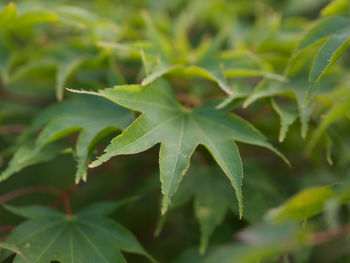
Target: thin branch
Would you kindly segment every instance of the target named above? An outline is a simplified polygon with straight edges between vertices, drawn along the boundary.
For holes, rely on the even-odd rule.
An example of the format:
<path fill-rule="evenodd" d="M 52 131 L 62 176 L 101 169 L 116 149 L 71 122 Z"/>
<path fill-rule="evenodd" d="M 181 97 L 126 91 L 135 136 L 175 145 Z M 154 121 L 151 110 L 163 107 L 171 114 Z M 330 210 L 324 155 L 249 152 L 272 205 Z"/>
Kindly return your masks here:
<path fill-rule="evenodd" d="M 4 126 L 0 126 L 0 135 L 15 134 L 24 132 L 27 128 L 27 126 L 25 125 L 2 125 Z"/>
<path fill-rule="evenodd" d="M 69 217 L 73 217 L 73 215 L 70 203 L 70 194 L 68 191 L 63 194 L 63 200 L 66 213 Z"/>
<path fill-rule="evenodd" d="M 45 192 L 46 193 L 50 193 L 54 195 L 58 196 L 62 194 L 62 191 L 57 188 L 49 186 L 29 186 L 31 187 L 26 187 L 18 189 L 0 196 L 0 204 L 6 203 L 7 202 L 18 197 L 29 194 L 37 193 L 41 193 Z"/>
<path fill-rule="evenodd" d="M 319 232 L 312 234 L 309 241 L 311 245 L 317 245 L 328 242 L 332 240 L 340 238 L 350 234 L 350 224 L 347 224 L 334 229 L 331 229 Z"/>
<path fill-rule="evenodd" d="M 0 232 L 5 232 L 13 230 L 15 227 L 16 226 L 8 225 L 1 225 L 0 228 Z"/>
<path fill-rule="evenodd" d="M 201 105 L 201 102 L 199 100 L 192 97 L 184 93 L 179 93 L 177 94 L 176 95 L 176 99 L 181 102 L 183 102 L 186 106 L 191 107 L 197 107 Z"/>

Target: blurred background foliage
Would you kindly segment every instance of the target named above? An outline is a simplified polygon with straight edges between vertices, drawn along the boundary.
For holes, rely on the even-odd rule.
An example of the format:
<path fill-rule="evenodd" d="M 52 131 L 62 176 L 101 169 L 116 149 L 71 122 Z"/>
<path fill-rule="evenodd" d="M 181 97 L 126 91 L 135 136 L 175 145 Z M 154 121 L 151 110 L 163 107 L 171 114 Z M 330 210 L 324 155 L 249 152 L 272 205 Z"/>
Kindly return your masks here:
<path fill-rule="evenodd" d="M 350 3 L 346 0 L 198 0 L 184 1 L 136 0 L 44 1 L 40 0 L 2 1 L 0 17 L 0 165 L 3 179 L 15 172 L 19 172 L 0 184 L 0 197 L 18 189 L 27 189 L 34 186 L 53 186 L 69 194 L 73 212 L 91 203 L 103 200 L 116 200 L 135 195 L 139 197 L 110 216 L 132 231 L 148 251 L 160 262 L 336 262 L 341 263 L 350 262 L 349 218 L 350 178 L 350 105 L 349 52 L 345 51 L 339 59 L 326 73 L 310 104 L 303 105 L 309 82 L 309 72 L 321 44 L 317 43 L 299 53 L 294 52 L 306 32 L 321 20 L 335 16 L 350 17 Z M 245 209 L 243 219 L 239 220 L 233 192 L 221 171 L 216 168 L 204 147 L 195 153 L 189 171 L 175 196 L 170 211 L 164 216 L 160 216 L 160 186 L 158 168 L 158 146 L 141 154 L 119 157 L 96 169 L 88 170 L 88 181 L 75 184 L 77 150 L 77 130 L 66 127 L 49 142 L 56 145 L 39 157 L 31 144 L 40 130 L 52 119 L 67 113 L 57 112 L 40 123 L 44 109 L 79 99 L 82 95 L 70 93 L 63 88 L 95 90 L 122 84 L 149 83 L 163 75 L 172 85 L 179 101 L 191 108 L 216 98 L 219 106 L 231 105 L 234 112 L 253 124 L 291 161 L 292 168 L 288 167 L 270 152 L 247 145 L 239 145 L 244 161 L 243 195 Z M 43 193 L 35 193 L 9 201 L 14 205 L 38 204 L 63 209 L 62 198 Z M 25 142 L 32 154 L 17 171 L 5 170 L 12 156 Z M 120 129 L 113 129 L 100 140 L 96 147 L 88 148 L 92 155 L 100 153 L 108 143 L 126 124 L 118 124 Z M 0 226 L 16 226 L 22 219 L 0 207 Z M 129 262 L 148 262 L 143 257 L 125 254 Z M 4 230 L 0 237 L 5 238 L 9 232 Z"/>

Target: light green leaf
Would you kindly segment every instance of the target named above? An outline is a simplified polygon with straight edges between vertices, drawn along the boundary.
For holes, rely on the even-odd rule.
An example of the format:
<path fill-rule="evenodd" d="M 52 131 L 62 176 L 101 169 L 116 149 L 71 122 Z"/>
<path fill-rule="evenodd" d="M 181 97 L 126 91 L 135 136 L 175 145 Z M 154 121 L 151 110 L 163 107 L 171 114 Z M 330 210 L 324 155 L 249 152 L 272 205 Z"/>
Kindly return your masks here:
<path fill-rule="evenodd" d="M 238 68 L 237 69 L 231 68 L 233 69 L 226 69 L 224 73 L 225 77 L 230 78 L 252 77 L 263 77 L 267 79 L 269 79 L 281 81 L 285 81 L 288 80 L 284 76 L 269 72 L 263 70 Z"/>
<path fill-rule="evenodd" d="M 103 213 L 89 212 L 90 208 L 86 208 L 82 212 L 78 212 L 72 216 L 66 215 L 51 209 L 39 206 L 21 207 L 3 206 L 8 210 L 20 216 L 28 218 L 28 220 L 18 226 L 8 237 L 7 241 L 15 244 L 19 247 L 23 247 L 22 252 L 28 258 L 29 262 L 44 263 L 54 261 L 58 261 L 67 263 L 72 262 L 126 262 L 126 261 L 120 250 L 127 252 L 136 253 L 144 256 L 154 262 L 154 260 L 143 248 L 131 232 L 117 222 L 107 219 Z M 93 204 L 92 207 L 95 212 L 99 205 L 104 209 L 107 203 Z M 25 262 L 23 258 L 16 256 L 14 262 L 16 263 Z"/>
<path fill-rule="evenodd" d="M 177 64 L 171 65 L 164 61 L 160 61 L 158 66 L 156 66 L 146 78 L 142 81 L 141 85 L 145 86 L 151 83 L 157 79 L 167 74 L 173 73 L 176 74 L 188 77 L 198 77 L 205 78 L 212 81 L 217 82 L 218 86 L 228 94 L 232 94 L 233 93 L 232 89 L 228 85 L 225 77 L 222 70 L 221 71 L 220 65 L 215 64 L 211 65 L 210 64 L 206 65 L 207 64 L 199 65 L 191 65 Z"/>
<path fill-rule="evenodd" d="M 99 98 L 86 96 L 85 98 L 77 101 L 72 101 L 64 102 L 56 107 L 49 110 L 50 119 L 41 132 L 37 139 L 36 146 L 39 149 L 50 143 L 70 134 L 76 132 L 80 131 L 76 146 L 76 153 L 78 165 L 75 179 L 76 183 L 87 178 L 87 163 L 89 162 L 90 154 L 97 142 L 107 135 L 118 130 L 123 129 L 129 125 L 132 120 L 132 116 L 130 112 L 111 103 L 107 103 Z"/>
<path fill-rule="evenodd" d="M 305 139 L 307 133 L 308 127 L 308 123 L 313 105 L 311 103 L 305 106 L 303 103 L 305 100 L 306 90 L 308 86 L 308 81 L 306 76 L 297 76 L 286 82 L 267 81 L 267 80 L 260 82 L 251 94 L 247 97 L 243 103 L 243 107 L 247 107 L 259 99 L 276 96 L 276 95 L 285 96 L 289 98 L 291 97 L 295 100 L 298 107 L 299 114 L 299 118 L 301 123 L 301 136 Z"/>
<path fill-rule="evenodd" d="M 48 155 L 48 151 L 52 148 L 46 146 L 63 137 L 76 132 L 80 133 L 77 140 L 76 146 L 77 170 L 75 180 L 77 183 L 81 180 L 87 180 L 87 165 L 90 159 L 91 153 L 97 143 L 108 134 L 115 132 L 128 126 L 132 120 L 132 116 L 130 111 L 111 103 L 96 97 L 85 96 L 81 98 L 69 100 L 59 103 L 40 114 L 33 123 L 30 129 L 32 133 L 44 125 L 43 129 L 39 135 L 34 146 L 32 144 L 32 149 L 28 148 L 22 148 L 18 151 L 10 162 L 9 167 L 3 173 L 1 178 L 5 179 L 14 173 L 27 166 L 40 162 L 52 159 L 58 151 L 50 151 L 52 153 Z"/>
<path fill-rule="evenodd" d="M 139 60 L 140 58 L 142 59 L 140 50 L 143 50 L 145 47 L 145 43 L 140 44 L 142 45 L 137 45 L 137 43 L 133 43 L 133 42 L 125 44 L 119 43 L 102 41 L 98 41 L 96 44 L 98 47 L 103 48 L 109 50 L 113 50 L 119 55 L 122 57 L 126 57 Z M 155 58 L 149 55 L 145 52 L 144 53 L 144 57 L 148 60 L 152 61 L 153 63 L 157 61 Z"/>
<path fill-rule="evenodd" d="M 335 196 L 335 192 L 333 190 L 330 186 L 323 187 L 319 187 L 315 186 L 303 190 L 298 193 L 292 197 L 282 205 L 269 211 L 266 217 L 270 220 L 276 222 L 282 222 L 292 220 L 299 221 L 307 219 L 323 211 L 326 201 L 330 199 Z"/>
<path fill-rule="evenodd" d="M 323 8 L 321 12 L 322 16 L 327 16 L 338 15 L 349 12 L 350 10 L 350 4 L 348 0 L 333 0 L 327 5 Z"/>
<path fill-rule="evenodd" d="M 244 120 L 234 115 L 227 113 L 226 109 L 214 110 L 215 102 L 204 105 L 198 108 L 190 109 L 185 108 L 177 102 L 171 89 L 165 81 L 159 80 L 148 86 L 131 85 L 127 86 L 116 86 L 115 88 L 102 90 L 95 94 L 106 98 L 123 106 L 144 113 L 119 136 L 112 140 L 111 144 L 105 149 L 105 153 L 88 167 L 95 167 L 117 155 L 138 153 L 146 150 L 156 144 L 161 142 L 160 155 L 160 176 L 162 184 L 163 201 L 162 212 L 165 213 L 170 203 L 171 199 L 188 168 L 191 155 L 199 144 L 205 145 L 218 164 L 222 168 L 236 192 L 241 217 L 243 209 L 241 187 L 243 173 L 240 157 L 234 140 L 241 142 L 262 146 L 272 150 L 284 158 L 278 151 L 274 149 L 256 129 Z"/>
<path fill-rule="evenodd" d="M 316 88 L 318 87 L 320 80 L 326 73 L 330 66 L 332 66 L 343 52 L 348 48 L 350 43 L 349 40 L 349 33 L 344 33 L 346 34 L 331 36 L 321 48 L 315 59 L 311 70 L 309 75 L 309 79 L 310 85 L 308 89 L 304 104 L 307 105 L 313 95 Z"/>
<path fill-rule="evenodd" d="M 43 23 L 51 23 L 60 21 L 58 15 L 51 11 L 37 9 L 39 10 L 30 10 L 23 13 L 19 16 L 13 25 L 11 25 L 11 29 L 14 30 L 24 27 L 28 27 Z"/>
<path fill-rule="evenodd" d="M 186 76 L 191 77 L 201 77 L 216 82 L 220 88 L 228 94 L 231 95 L 233 94 L 232 88 L 227 85 L 227 81 L 219 65 L 212 65 L 212 68 L 206 67 L 205 66 L 189 65 L 178 69 L 178 73 L 183 74 Z M 218 66 L 218 68 L 214 67 Z"/>
<path fill-rule="evenodd" d="M 332 154 L 333 141 L 332 140 L 330 136 L 328 135 L 327 134 L 326 151 L 326 155 L 327 163 L 328 161 L 329 165 L 333 165 Z"/>
<path fill-rule="evenodd" d="M 0 29 L 5 29 L 9 27 L 15 20 L 17 16 L 18 11 L 14 3 L 12 2 L 6 6 L 6 7 L 1 10 L 0 15 Z"/>
<path fill-rule="evenodd" d="M 79 58 L 74 58 L 69 61 L 67 61 L 61 62 L 58 66 L 56 76 L 56 95 L 59 101 L 63 99 L 64 87 L 65 84 L 70 75 L 77 69 L 86 58 L 84 57 L 77 57 Z"/>
<path fill-rule="evenodd" d="M 303 243 L 305 234 L 295 225 L 290 224 L 282 225 L 276 225 L 264 224 L 248 228 L 239 234 L 240 240 L 243 240 L 247 244 L 235 243 L 217 248 L 207 256 L 203 262 L 206 263 L 214 263 L 218 262 L 223 263 L 255 263 L 265 259 L 270 259 L 283 253 L 289 249 L 294 248 Z"/>
<path fill-rule="evenodd" d="M 57 62 L 51 58 L 42 58 L 44 59 L 39 59 L 32 61 L 20 66 L 10 75 L 9 79 L 10 83 L 13 83 L 27 76 L 35 71 L 42 69 L 52 68 L 56 68 L 57 66 Z"/>
<path fill-rule="evenodd" d="M 331 17 L 323 19 L 309 30 L 300 42 L 296 50 L 296 52 L 298 52 L 312 45 L 321 40 L 324 40 L 325 38 L 331 36 L 329 35 L 341 34 L 350 27 L 350 19 L 338 16 L 334 16 L 336 17 Z"/>
<path fill-rule="evenodd" d="M 279 137 L 279 142 L 283 142 L 290 125 L 294 123 L 298 116 L 298 111 L 295 109 L 293 110 L 281 108 L 275 101 L 276 100 L 271 99 L 271 103 L 273 108 L 275 111 L 279 116 L 281 125 Z"/>
<path fill-rule="evenodd" d="M 178 54 L 176 48 L 172 46 L 170 40 L 162 35 L 157 29 L 148 13 L 144 12 L 143 14 L 149 37 L 153 42 L 155 55 L 159 61 L 158 66 L 142 81 L 142 85 L 150 84 L 151 82 L 164 75 L 172 72 L 181 73 L 191 77 L 203 77 L 215 81 L 223 91 L 229 94 L 233 94 L 226 80 L 222 67 L 217 59 L 219 50 L 220 50 L 223 40 L 227 37 L 228 32 L 228 27 L 224 28 L 206 47 L 197 57 L 193 58 L 189 55 L 187 59 L 183 54 Z"/>
<path fill-rule="evenodd" d="M 310 84 L 307 90 L 305 99 L 303 105 L 304 108 L 308 105 L 319 85 L 319 81 L 329 68 L 339 57 L 346 49 L 349 45 L 349 39 L 350 19 L 339 16 L 334 16 L 323 19 L 308 31 L 304 37 L 300 42 L 294 53 L 294 57 L 303 50 L 324 41 L 325 42 L 318 53 L 313 63 L 313 65 L 309 75 L 309 80 Z"/>
<path fill-rule="evenodd" d="M 340 90 L 340 93 L 338 94 L 339 98 L 338 99 L 334 101 L 334 106 L 331 107 L 325 115 L 321 122 L 315 131 L 312 137 L 307 146 L 307 147 L 306 151 L 309 155 L 321 137 L 328 127 L 330 125 L 339 119 L 342 118 L 349 116 L 350 110 L 350 94 L 349 90 L 347 88 Z"/>
<path fill-rule="evenodd" d="M 181 67 L 181 65 L 157 65 L 151 72 L 153 73 L 151 73 L 143 79 L 141 85 L 144 86 L 148 85 L 149 84 L 159 78 L 166 74 L 167 74 Z"/>
<path fill-rule="evenodd" d="M 248 97 L 253 91 L 251 87 L 247 85 L 237 82 L 232 88 L 232 90 L 233 94 L 229 95 L 220 102 L 216 107 L 218 109 L 220 109 L 227 106 L 232 102 L 237 99 L 242 98 Z"/>
<path fill-rule="evenodd" d="M 247 97 L 243 104 L 243 108 L 245 108 L 247 107 L 256 101 L 262 98 L 269 97 L 279 94 L 283 92 L 282 88 L 274 83 L 267 81 L 261 81 L 257 86 L 250 96 Z"/>
<path fill-rule="evenodd" d="M 150 15 L 146 11 L 142 11 L 142 16 L 146 27 L 146 31 L 155 49 L 160 56 L 166 61 L 172 61 L 173 59 L 172 45 L 168 38 L 164 37 L 159 31 L 154 24 L 154 23 Z"/>

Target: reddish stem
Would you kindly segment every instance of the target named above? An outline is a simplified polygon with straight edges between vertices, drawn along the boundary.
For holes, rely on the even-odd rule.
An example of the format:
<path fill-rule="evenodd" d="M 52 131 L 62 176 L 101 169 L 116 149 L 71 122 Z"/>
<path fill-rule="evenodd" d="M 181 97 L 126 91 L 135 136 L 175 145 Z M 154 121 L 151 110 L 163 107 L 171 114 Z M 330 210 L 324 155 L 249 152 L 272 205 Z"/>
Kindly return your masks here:
<path fill-rule="evenodd" d="M 4 232 L 13 230 L 15 227 L 11 225 L 3 225 L 1 226 L 0 227 L 0 232 Z"/>
<path fill-rule="evenodd" d="M 25 125 L 2 125 L 4 126 L 0 126 L 0 134 L 6 135 L 9 134 L 13 134 L 20 133 L 24 132 L 27 128 L 27 126 Z"/>
<path fill-rule="evenodd" d="M 63 200 L 66 213 L 69 217 L 73 217 L 73 214 L 71 209 L 70 200 L 70 193 L 68 191 L 63 194 Z"/>
<path fill-rule="evenodd" d="M 344 225 L 334 229 L 331 229 L 319 232 L 313 234 L 310 239 L 310 243 L 313 245 L 318 245 L 324 243 L 325 243 L 334 239 L 340 238 L 345 236 L 349 234 L 350 230 L 350 225 Z"/>
<path fill-rule="evenodd" d="M 50 193 L 57 196 L 61 195 L 61 190 L 58 189 L 54 187 L 48 186 L 29 186 L 31 187 L 26 187 L 18 189 L 8 193 L 1 196 L 0 197 L 0 204 L 2 204 L 7 202 L 18 197 L 29 194 L 35 193 L 39 193 L 43 192 Z"/>

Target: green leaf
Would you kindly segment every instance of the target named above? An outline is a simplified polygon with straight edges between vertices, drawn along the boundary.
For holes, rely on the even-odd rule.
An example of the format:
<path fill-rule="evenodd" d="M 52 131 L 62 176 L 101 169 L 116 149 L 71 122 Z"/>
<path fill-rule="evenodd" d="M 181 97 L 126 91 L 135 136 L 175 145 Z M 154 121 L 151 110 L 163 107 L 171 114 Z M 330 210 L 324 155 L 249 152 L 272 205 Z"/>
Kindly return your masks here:
<path fill-rule="evenodd" d="M 203 254 L 206 250 L 211 236 L 215 230 L 222 222 L 228 210 L 232 210 L 236 215 L 237 207 L 232 201 L 234 198 L 234 191 L 227 182 L 225 175 L 218 166 L 201 166 L 195 162 L 191 167 L 184 179 L 180 188 L 174 195 L 172 199 L 173 206 L 169 210 L 173 210 L 194 199 L 194 212 L 198 222 L 199 222 L 201 231 L 199 252 Z M 250 175 L 246 177 L 242 188 L 245 195 L 245 213 L 243 218 L 247 221 L 252 223 L 261 221 L 263 215 L 266 210 L 278 204 L 277 200 L 281 198 L 281 194 L 277 191 L 277 186 L 272 183 L 265 172 L 259 169 L 253 169 L 248 166 L 246 173 Z M 157 226 L 156 233 L 158 236 L 163 227 L 168 214 L 160 217 Z"/>
<path fill-rule="evenodd" d="M 172 46 L 169 38 L 164 37 L 155 26 L 151 18 L 147 12 L 144 12 L 143 14 L 148 34 L 154 46 L 156 56 L 159 62 L 156 68 L 142 81 L 142 85 L 147 85 L 166 74 L 173 72 L 185 74 L 191 77 L 203 77 L 215 81 L 223 91 L 228 94 L 232 94 L 231 89 L 227 83 L 224 73 L 220 64 L 217 60 L 218 52 L 221 47 L 223 40 L 227 37 L 228 31 L 228 27 L 225 28 L 214 38 L 203 52 L 193 60 L 189 54 L 189 58 L 184 57 L 179 54 L 175 47 Z"/>
<path fill-rule="evenodd" d="M 326 152 L 326 158 L 329 165 L 333 165 L 332 154 L 333 141 L 332 140 L 330 136 L 328 135 L 327 134 Z"/>
<path fill-rule="evenodd" d="M 335 0 L 331 2 L 328 5 L 323 8 L 321 12 L 322 16 L 326 16 L 339 15 L 345 13 L 349 13 L 350 9 L 350 5 L 348 0 Z"/>
<path fill-rule="evenodd" d="M 55 158 L 59 153 L 64 151 L 67 147 L 67 145 L 60 143 L 55 143 L 47 146 L 42 149 L 35 149 L 35 145 L 33 141 L 29 143 L 24 143 L 20 147 L 15 153 L 8 165 L 6 169 L 0 173 L 0 182 L 5 180 L 14 174 L 20 171 L 26 167 L 36 164 L 49 161 Z"/>
<path fill-rule="evenodd" d="M 65 61 L 59 64 L 58 66 L 56 76 L 56 95 L 59 101 L 63 99 L 64 88 L 66 88 L 64 86 L 68 78 L 82 63 L 87 58 L 83 57 L 77 57 L 79 58 L 74 58 L 69 61 Z"/>
<path fill-rule="evenodd" d="M 0 29 L 5 29 L 14 22 L 17 16 L 18 11 L 14 3 L 10 2 L 6 7 L 1 10 L 0 17 Z"/>
<path fill-rule="evenodd" d="M 232 78 L 251 77 L 263 77 L 267 79 L 269 79 L 281 81 L 286 81 L 286 77 L 276 74 L 262 70 L 252 69 L 247 69 L 241 68 L 243 69 L 237 68 L 238 69 L 231 68 L 233 69 L 226 69 L 224 73 L 224 75 L 228 78 Z"/>
<path fill-rule="evenodd" d="M 10 243 L 4 242 L 0 242 L 0 249 L 8 250 L 22 257 L 25 261 L 25 262 L 30 263 L 30 261 L 24 256 L 19 248 L 15 245 Z"/>
<path fill-rule="evenodd" d="M 40 114 L 36 119 L 30 129 L 32 132 L 45 125 L 36 140 L 35 147 L 30 150 L 28 147 L 22 148 L 15 154 L 8 167 L 0 177 L 4 180 L 14 173 L 25 167 L 36 163 L 50 160 L 57 154 L 57 150 L 52 151 L 51 147 L 45 147 L 63 137 L 76 132 L 80 133 L 77 140 L 76 146 L 77 170 L 75 178 L 76 183 L 87 178 L 87 165 L 90 159 L 91 153 L 97 143 L 108 134 L 115 132 L 128 126 L 132 120 L 132 116 L 130 111 L 97 97 L 84 96 L 78 99 L 69 100 L 59 103 Z"/>
<path fill-rule="evenodd" d="M 269 81 L 265 80 L 260 82 L 251 94 L 247 97 L 243 103 L 243 108 L 247 107 L 256 101 L 265 98 L 269 97 L 273 97 L 277 95 L 283 96 L 290 97 L 294 98 L 297 104 L 299 113 L 299 117 L 301 124 L 301 136 L 305 139 L 307 133 L 308 127 L 308 123 L 313 105 L 311 103 L 305 106 L 303 103 L 306 95 L 305 90 L 308 86 L 308 81 L 306 76 L 297 76 L 284 83 L 273 81 Z"/>
<path fill-rule="evenodd" d="M 89 162 L 90 154 L 96 143 L 107 135 L 118 130 L 123 129 L 129 125 L 132 120 L 132 116 L 130 112 L 120 107 L 97 98 L 89 97 L 87 96 L 79 101 L 71 101 L 58 106 L 50 110 L 51 117 L 38 137 L 36 143 L 36 147 L 40 149 L 46 145 L 67 135 L 78 131 L 80 132 L 76 146 L 76 153 L 78 165 L 75 180 L 77 184 L 81 180 L 87 180 L 87 163 Z"/>
<path fill-rule="evenodd" d="M 172 209 L 180 206 L 191 198 L 194 197 L 194 210 L 195 216 L 200 225 L 200 230 L 201 234 L 200 241 L 200 249 L 199 247 L 200 254 L 204 254 L 208 246 L 210 238 L 216 227 L 221 224 L 227 211 L 232 207 L 232 202 L 234 198 L 234 192 L 225 179 L 224 174 L 216 168 L 212 168 L 200 169 L 196 164 L 189 170 L 189 175 L 184 178 L 181 188 L 176 193 L 173 198 L 173 204 Z"/>
<path fill-rule="evenodd" d="M 229 95 L 220 102 L 216 107 L 218 109 L 220 109 L 227 106 L 234 101 L 239 99 L 242 98 L 248 97 L 253 91 L 252 87 L 251 87 L 248 85 L 238 82 L 232 87 L 233 94 Z"/>
<path fill-rule="evenodd" d="M 215 103 L 209 103 L 198 108 L 190 109 L 185 108 L 177 102 L 171 89 L 165 81 L 160 80 L 151 85 L 142 87 L 138 85 L 118 86 L 112 89 L 106 89 L 93 94 L 104 97 L 123 106 L 144 113 L 119 136 L 112 140 L 111 144 L 105 149 L 105 153 L 88 167 L 95 167 L 117 155 L 138 153 L 144 151 L 161 142 L 160 155 L 160 176 L 162 184 L 163 201 L 162 212 L 165 213 L 170 203 L 171 199 L 188 168 L 191 155 L 199 144 L 205 145 L 218 164 L 222 168 L 236 192 L 241 217 L 243 209 L 241 186 L 243 173 L 241 160 L 234 140 L 241 142 L 262 146 L 274 151 L 281 156 L 266 140 L 253 126 L 237 116 L 227 113 L 227 109 L 214 110 Z"/>
<path fill-rule="evenodd" d="M 157 79 L 161 77 L 166 74 L 168 74 L 182 66 L 180 65 L 167 65 L 165 64 L 161 65 L 162 64 L 158 65 L 152 70 L 150 74 L 149 74 L 142 80 L 141 85 L 144 86 L 145 86 L 151 83 Z"/>
<path fill-rule="evenodd" d="M 306 151 L 309 155 L 323 134 L 330 125 L 339 119 L 342 118 L 348 117 L 350 112 L 350 93 L 349 89 L 345 88 L 338 91 L 336 92 L 339 93 L 335 96 L 338 97 L 333 101 L 334 105 L 327 111 L 324 117 L 319 125 L 314 132 L 312 137 L 309 142 Z"/>
<path fill-rule="evenodd" d="M 324 208 L 325 202 L 335 196 L 335 192 L 333 190 L 330 186 L 322 187 L 314 187 L 310 187 L 301 191 L 292 197 L 287 201 L 283 204 L 277 208 L 271 210 L 267 215 L 267 219 L 277 222 L 282 222 L 292 220 L 299 221 L 304 220 L 321 212 Z"/>
<path fill-rule="evenodd" d="M 226 263 L 236 262 L 243 263 L 255 263 L 265 259 L 270 259 L 281 254 L 289 249 L 294 248 L 303 243 L 305 234 L 297 226 L 292 224 L 280 225 L 263 224 L 263 225 L 254 226 L 247 229 L 240 233 L 239 234 L 240 239 L 244 241 L 247 244 L 235 243 L 217 248 L 207 256 L 203 262 L 206 263 L 217 263 L 215 262 Z"/>
<path fill-rule="evenodd" d="M 309 80 L 310 84 L 303 104 L 305 108 L 309 103 L 319 85 L 319 81 L 329 68 L 349 46 L 349 35 L 347 31 L 350 29 L 350 19 L 339 16 L 334 16 L 323 19 L 310 29 L 301 41 L 295 51 L 294 56 L 303 50 L 320 42 L 325 41 L 325 42 L 319 51 L 313 63 L 313 65 L 309 75 Z"/>
<path fill-rule="evenodd" d="M 273 108 L 275 111 L 279 116 L 281 125 L 279 137 L 279 142 L 283 142 L 290 125 L 294 123 L 298 116 L 298 114 L 297 110 L 294 109 L 290 110 L 291 109 L 285 109 L 279 106 L 275 101 L 276 100 L 271 99 L 271 103 Z"/>
<path fill-rule="evenodd" d="M 60 21 L 58 15 L 51 11 L 47 10 L 43 10 L 37 9 L 39 10 L 29 10 L 25 12 L 18 16 L 14 24 L 12 25 L 11 26 L 11 30 L 15 30 L 21 28 L 29 27 L 34 26 L 38 24 L 45 23 L 52 23 Z"/>
<path fill-rule="evenodd" d="M 29 262 L 44 263 L 54 261 L 58 261 L 67 263 L 72 262 L 127 262 L 121 252 L 122 251 L 134 253 L 142 255 L 154 262 L 154 260 L 144 249 L 139 243 L 132 233 L 120 224 L 105 217 L 105 213 L 97 213 L 99 207 L 104 210 L 106 206 L 110 207 L 114 204 L 106 203 L 95 204 L 71 216 L 63 214 L 49 208 L 38 206 L 21 207 L 3 206 L 8 210 L 16 214 L 29 219 L 18 226 L 8 237 L 7 241 L 13 243 L 22 248 L 22 253 L 28 258 Z M 25 262 L 23 258 L 16 256 L 14 263 Z"/>
<path fill-rule="evenodd" d="M 188 77 L 201 77 L 216 82 L 220 88 L 228 94 L 231 95 L 233 94 L 232 88 L 227 85 L 227 81 L 224 75 L 222 70 L 219 65 L 205 66 L 190 65 L 179 69 L 177 70 Z"/>
<path fill-rule="evenodd" d="M 310 85 L 308 89 L 304 104 L 307 105 L 309 101 L 312 97 L 316 88 L 318 87 L 320 80 L 326 73 L 330 66 L 332 66 L 343 52 L 348 48 L 350 43 L 349 40 L 349 33 L 340 35 L 336 35 L 329 38 L 321 48 L 316 57 L 313 63 L 313 65 L 309 75 L 309 79 Z"/>
<path fill-rule="evenodd" d="M 321 40 L 323 40 L 327 37 L 337 34 L 341 34 L 350 27 L 350 19 L 338 16 L 333 16 L 335 17 L 331 17 L 323 19 L 310 29 L 303 38 L 300 42 L 296 50 L 296 52 L 298 52 L 312 45 Z"/>
<path fill-rule="evenodd" d="M 49 68 L 56 68 L 57 66 L 57 62 L 50 58 L 45 58 L 43 59 L 38 59 L 27 63 L 18 67 L 10 76 L 10 83 L 14 83 L 19 80 L 31 74 L 36 71 Z"/>
<path fill-rule="evenodd" d="M 247 107 L 256 101 L 262 98 L 269 97 L 282 93 L 285 90 L 282 90 L 281 86 L 271 82 L 267 81 L 261 81 L 257 86 L 253 92 L 252 91 L 251 95 L 246 98 L 243 104 L 243 108 Z"/>
<path fill-rule="evenodd" d="M 154 24 L 153 20 L 147 11 L 142 11 L 142 15 L 145 25 L 148 36 L 151 40 L 157 53 L 166 61 L 171 61 L 173 60 L 173 56 L 172 47 L 170 40 L 162 35 L 159 31 Z"/>

